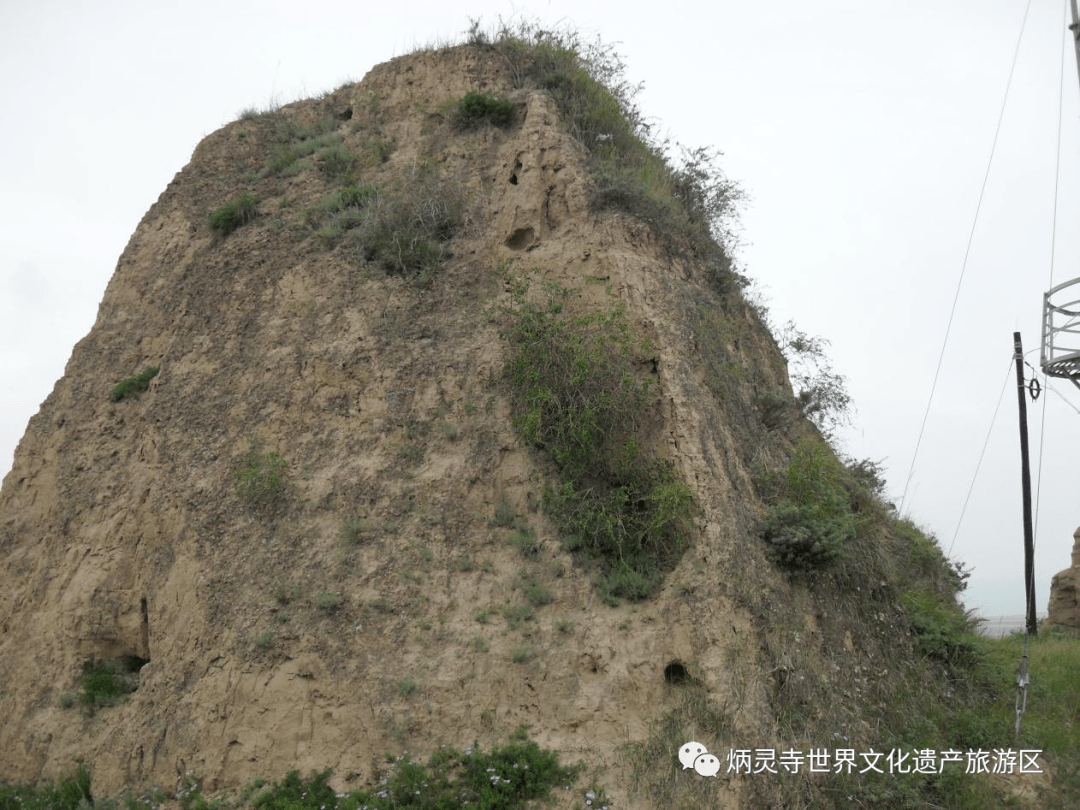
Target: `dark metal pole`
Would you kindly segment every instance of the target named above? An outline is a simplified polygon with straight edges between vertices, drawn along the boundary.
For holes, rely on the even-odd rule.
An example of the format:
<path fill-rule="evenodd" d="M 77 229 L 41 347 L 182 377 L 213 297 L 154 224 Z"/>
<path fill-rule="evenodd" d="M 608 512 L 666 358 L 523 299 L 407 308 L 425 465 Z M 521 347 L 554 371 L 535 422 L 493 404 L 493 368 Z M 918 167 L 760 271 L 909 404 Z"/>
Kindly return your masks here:
<path fill-rule="evenodd" d="M 1023 371 L 1023 356 L 1020 332 L 1014 332 L 1014 355 L 1016 367 L 1018 394 L 1022 471 L 1023 515 L 1025 569 L 1026 617 L 1026 630 L 1029 635 L 1037 636 L 1037 626 L 1035 604 L 1032 516 L 1032 507 L 1029 462 L 1029 453 L 1026 402 L 1026 394 Z"/>

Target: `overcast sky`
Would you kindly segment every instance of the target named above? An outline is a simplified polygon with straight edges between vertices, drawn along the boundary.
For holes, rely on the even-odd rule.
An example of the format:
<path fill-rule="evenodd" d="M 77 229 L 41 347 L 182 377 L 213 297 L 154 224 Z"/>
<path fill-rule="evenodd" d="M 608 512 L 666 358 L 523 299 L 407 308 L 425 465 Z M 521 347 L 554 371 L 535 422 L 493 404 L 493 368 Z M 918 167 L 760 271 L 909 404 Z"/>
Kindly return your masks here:
<path fill-rule="evenodd" d="M 0 2 L 0 92 L 7 122 L 0 130 L 0 456 L 0 474 L 6 474 L 27 422 L 62 374 L 73 346 L 92 326 L 104 289 L 135 226 L 204 137 L 249 107 L 315 95 L 417 46 L 458 37 L 474 16 L 489 22 L 514 15 L 568 25 L 618 46 L 633 82 L 645 82 L 640 104 L 671 136 L 690 146 L 713 146 L 724 152 L 723 167 L 750 195 L 742 217 L 741 262 L 767 298 L 774 322 L 793 320 L 806 332 L 829 339 L 833 367 L 845 376 L 858 408 L 843 447 L 853 457 L 884 461 L 895 500 L 905 487 L 970 235 L 973 241 L 940 376 L 903 510 L 939 537 L 945 549 L 974 569 L 965 601 L 988 616 L 1024 612 L 1017 391 L 1010 370 L 1013 330 L 1019 330 L 1037 369 L 1042 292 L 1080 273 L 1080 88 L 1071 43 L 1064 53 L 1067 0 L 1032 0 L 981 211 L 975 214 L 1027 0 L 908 0 L 898 3 L 713 0 L 709 2 L 475 2 L 457 12 L 442 2 L 134 2 Z M 1040 481 L 1036 565 L 1038 610 L 1046 608 L 1051 575 L 1068 565 L 1073 532 L 1080 524 L 1080 391 L 1061 379 L 1030 409 L 1033 479 Z M 1051 264 L 1059 91 L 1065 79 L 1055 261 Z M 990 441 L 962 524 L 961 512 L 986 436 Z M 1005 381 L 1009 380 L 993 430 L 990 422 Z"/>

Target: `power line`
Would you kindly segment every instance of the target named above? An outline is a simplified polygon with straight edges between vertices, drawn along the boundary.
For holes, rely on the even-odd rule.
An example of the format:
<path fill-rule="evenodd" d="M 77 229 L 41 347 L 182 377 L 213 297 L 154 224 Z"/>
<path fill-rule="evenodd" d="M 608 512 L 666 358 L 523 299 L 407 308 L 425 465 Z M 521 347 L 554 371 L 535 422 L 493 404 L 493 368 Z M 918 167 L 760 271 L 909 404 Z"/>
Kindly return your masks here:
<path fill-rule="evenodd" d="M 1000 407 L 1014 363 L 1014 358 L 1010 355 L 1004 379 L 985 440 L 977 462 L 967 494 L 957 524 L 947 555 L 951 557 L 953 547 L 957 538 L 975 483 Z"/>
<path fill-rule="evenodd" d="M 1046 384 L 1046 388 L 1052 391 L 1056 394 L 1070 407 L 1080 415 L 1080 408 L 1072 404 L 1064 395 L 1060 393 L 1057 389 L 1050 385 L 1049 380 L 1047 380 Z"/>
<path fill-rule="evenodd" d="M 970 231 L 958 282 L 928 400 L 899 508 L 899 513 L 903 514 L 903 506 L 914 471 L 915 465 L 942 367 L 943 359 L 955 313 L 973 241 L 974 232 L 977 224 L 1000 131 L 1009 92 L 1013 78 L 1016 63 L 1032 0 L 1028 0 L 1025 10 L 1020 32 L 1015 47 L 1006 88 L 1000 110 L 991 150 L 977 204 L 974 220 Z"/>
<path fill-rule="evenodd" d="M 1056 254 L 1056 230 L 1059 195 L 1063 109 L 1064 70 L 1065 58 L 1065 36 L 1062 36 L 1059 75 L 1059 99 L 1054 191 L 1049 270 L 1048 290 L 1053 290 L 1054 266 Z M 1044 398 L 1040 422 L 1039 457 L 1036 486 L 1034 532 L 1034 543 L 1037 543 L 1041 486 L 1041 473 L 1043 461 L 1046 412 L 1046 400 Z M 1049 378 L 1044 375 L 1045 386 L 1049 388 Z"/>

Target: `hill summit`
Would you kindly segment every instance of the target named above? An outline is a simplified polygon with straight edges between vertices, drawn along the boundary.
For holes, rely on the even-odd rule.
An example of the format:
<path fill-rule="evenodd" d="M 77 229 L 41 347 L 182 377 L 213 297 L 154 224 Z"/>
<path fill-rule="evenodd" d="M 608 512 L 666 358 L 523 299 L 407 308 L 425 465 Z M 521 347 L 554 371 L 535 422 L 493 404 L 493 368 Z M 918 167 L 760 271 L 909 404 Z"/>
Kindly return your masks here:
<path fill-rule="evenodd" d="M 37 781 L 89 766 L 97 795 L 198 781 L 206 794 L 235 791 L 253 779 L 329 770 L 336 791 L 372 788 L 406 754 L 421 760 L 446 746 L 494 746 L 523 728 L 536 744 L 586 768 L 576 788 L 555 791 L 567 808 L 598 784 L 617 807 L 788 806 L 852 789 L 885 797 L 873 774 L 784 772 L 764 778 L 728 771 L 728 751 L 979 745 L 976 686 L 958 685 L 969 655 L 955 598 L 963 577 L 932 542 L 882 504 L 875 467 L 838 461 L 791 390 L 785 358 L 757 309 L 746 302 L 723 228 L 739 195 L 703 150 L 676 164 L 651 140 L 609 50 L 529 28 L 398 58 L 319 98 L 247 113 L 206 138 L 139 224 L 119 261 L 91 332 L 75 347 L 63 377 L 30 423 L 0 494 L 0 682 L 0 779 Z M 680 765 L 679 747 L 696 740 L 724 764 L 713 778 Z M 912 795 L 937 795 L 941 776 L 909 778 Z M 966 717 L 967 742 L 949 735 Z M 931 712 L 952 718 L 927 731 Z"/>

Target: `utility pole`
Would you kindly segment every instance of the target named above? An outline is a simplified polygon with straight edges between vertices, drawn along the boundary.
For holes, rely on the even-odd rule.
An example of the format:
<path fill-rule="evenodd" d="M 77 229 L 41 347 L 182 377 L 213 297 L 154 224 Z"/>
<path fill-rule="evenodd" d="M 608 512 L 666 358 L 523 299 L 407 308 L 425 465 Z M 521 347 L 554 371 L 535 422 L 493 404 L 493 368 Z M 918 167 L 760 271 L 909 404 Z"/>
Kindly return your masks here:
<path fill-rule="evenodd" d="M 1026 391 L 1024 383 L 1022 346 L 1020 332 L 1014 332 L 1014 355 L 1016 366 L 1019 413 L 1022 472 L 1023 517 L 1024 539 L 1026 611 L 1026 634 L 1033 636 L 1037 636 L 1037 625 L 1035 603 L 1032 516 L 1032 506 L 1029 461 L 1029 453 L 1026 402 Z M 1076 0 L 1071 0 L 1075 7 Z"/>

